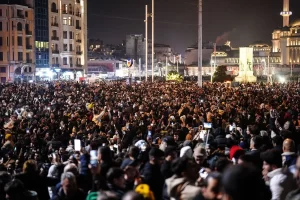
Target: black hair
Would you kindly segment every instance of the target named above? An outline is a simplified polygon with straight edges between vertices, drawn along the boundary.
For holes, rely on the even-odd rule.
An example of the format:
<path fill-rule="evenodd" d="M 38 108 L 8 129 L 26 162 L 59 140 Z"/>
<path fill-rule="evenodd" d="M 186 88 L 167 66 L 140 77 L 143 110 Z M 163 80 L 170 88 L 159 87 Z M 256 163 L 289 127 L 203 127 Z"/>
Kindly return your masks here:
<path fill-rule="evenodd" d="M 98 153 L 101 154 L 101 159 L 104 161 L 111 161 L 112 159 L 111 155 L 111 151 L 109 147 L 107 146 L 102 146 L 98 149 Z"/>
<path fill-rule="evenodd" d="M 254 200 L 252 199 L 259 200 L 271 199 L 267 197 L 270 194 L 266 190 L 265 184 L 261 176 L 261 172 L 254 166 L 250 164 L 245 165 L 244 163 L 240 165 L 235 165 L 227 169 L 224 173 L 222 178 L 222 182 L 224 193 L 228 195 L 232 200 Z"/>
<path fill-rule="evenodd" d="M 128 155 L 136 159 L 139 155 L 140 150 L 139 149 L 139 148 L 135 146 L 130 146 L 132 147 L 129 147 Z"/>
<path fill-rule="evenodd" d="M 217 171 L 221 173 L 223 173 L 226 168 L 231 164 L 233 163 L 225 157 L 219 157 L 216 162 L 215 165 L 216 172 Z"/>
<path fill-rule="evenodd" d="M 257 135 L 252 138 L 254 144 L 254 148 L 259 149 L 263 144 L 263 138 L 261 136 Z"/>
<path fill-rule="evenodd" d="M 167 146 L 164 152 L 165 154 L 165 156 L 169 156 L 170 155 L 174 152 L 176 152 L 176 147 L 172 146 Z"/>
<path fill-rule="evenodd" d="M 208 182 L 209 178 L 215 179 L 217 181 L 216 185 L 212 188 L 212 191 L 216 194 L 218 194 L 221 190 L 221 185 L 222 187 L 221 181 L 222 183 L 222 177 L 221 173 L 217 172 L 211 172 L 213 173 L 209 173 L 205 180 L 205 185 L 208 186 Z"/>
<path fill-rule="evenodd" d="M 123 170 L 119 168 L 113 167 L 114 168 L 110 168 L 107 173 L 106 176 L 108 183 L 111 183 L 112 184 L 114 179 L 120 178 L 120 177 L 124 175 L 124 171 Z"/>
<path fill-rule="evenodd" d="M 282 137 L 277 135 L 276 136 L 272 138 L 273 143 L 277 145 L 282 145 L 283 141 Z"/>
<path fill-rule="evenodd" d="M 272 149 L 267 151 L 266 151 L 262 153 L 261 152 L 261 156 L 260 154 L 262 160 L 266 162 L 266 163 L 270 165 L 274 165 L 279 168 L 283 167 L 282 166 L 282 158 L 281 154 L 278 150 Z"/>
<path fill-rule="evenodd" d="M 185 171 L 188 167 L 188 165 L 189 161 L 193 161 L 192 160 L 185 156 L 178 158 L 173 161 L 171 167 L 172 172 L 178 176 L 181 176 L 181 173 Z"/>

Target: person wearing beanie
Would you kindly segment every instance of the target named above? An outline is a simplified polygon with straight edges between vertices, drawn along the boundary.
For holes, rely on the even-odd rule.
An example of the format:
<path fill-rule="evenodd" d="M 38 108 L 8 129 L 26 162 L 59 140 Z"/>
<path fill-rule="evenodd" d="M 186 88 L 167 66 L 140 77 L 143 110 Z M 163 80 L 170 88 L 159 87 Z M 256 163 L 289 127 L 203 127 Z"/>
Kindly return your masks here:
<path fill-rule="evenodd" d="M 230 160 L 234 163 L 232 164 L 237 164 L 239 157 L 245 154 L 245 151 L 239 146 L 235 145 L 231 147 L 229 155 L 230 155 Z"/>

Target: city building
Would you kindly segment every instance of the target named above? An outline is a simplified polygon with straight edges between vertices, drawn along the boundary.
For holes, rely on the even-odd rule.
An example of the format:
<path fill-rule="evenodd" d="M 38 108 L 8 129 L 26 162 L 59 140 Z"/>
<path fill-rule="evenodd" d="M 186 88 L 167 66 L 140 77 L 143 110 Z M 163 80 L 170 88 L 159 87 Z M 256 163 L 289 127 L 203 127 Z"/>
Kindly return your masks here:
<path fill-rule="evenodd" d="M 49 69 L 49 39 L 49 19 L 48 0 L 37 0 L 39 1 L 34 1 L 34 5 L 35 25 L 35 56 L 36 60 L 35 61 L 35 65 L 37 70 L 40 70 L 40 68 L 47 69 Z M 38 77 L 37 75 L 37 82 L 40 78 L 39 75 Z"/>
<path fill-rule="evenodd" d="M 35 58 L 34 47 L 34 39 L 35 35 L 34 29 L 35 29 L 33 5 L 28 1 L 24 1 L 20 2 L 11 0 L 13 1 L 1 2 L 0 5 L 0 82 L 15 81 L 28 81 L 34 79 L 35 70 L 35 66 L 34 62 Z"/>
<path fill-rule="evenodd" d="M 158 63 L 159 62 L 164 63 L 166 62 L 166 57 L 169 60 L 172 56 L 173 58 L 173 53 L 172 49 L 169 45 L 161 44 L 154 44 L 154 47 L 155 57 Z"/>
<path fill-rule="evenodd" d="M 42 79 L 46 79 L 50 75 L 49 79 L 58 78 L 67 79 L 77 79 L 80 77 L 84 76 L 87 65 L 87 0 L 48 0 L 48 14 L 49 36 L 49 64 L 50 68 L 41 68 L 37 69 L 36 77 L 37 75 Z"/>
<path fill-rule="evenodd" d="M 143 35 L 141 34 L 132 34 L 126 36 L 126 55 L 128 59 L 133 59 L 137 61 L 138 61 L 140 58 L 143 65 L 145 64 L 145 39 Z M 150 69 L 152 62 L 152 47 L 151 42 L 152 41 L 148 40 L 148 69 Z"/>
<path fill-rule="evenodd" d="M 281 66 L 282 65 L 288 65 L 286 66 L 295 65 L 299 65 L 300 63 L 300 20 L 295 20 L 294 22 L 290 23 L 289 17 L 293 14 L 289 10 L 289 0 L 284 0 L 283 3 L 283 10 L 281 14 L 283 18 L 283 24 L 281 28 L 277 28 L 273 31 L 272 36 L 272 45 L 273 43 L 272 52 L 278 56 L 279 57 Z"/>

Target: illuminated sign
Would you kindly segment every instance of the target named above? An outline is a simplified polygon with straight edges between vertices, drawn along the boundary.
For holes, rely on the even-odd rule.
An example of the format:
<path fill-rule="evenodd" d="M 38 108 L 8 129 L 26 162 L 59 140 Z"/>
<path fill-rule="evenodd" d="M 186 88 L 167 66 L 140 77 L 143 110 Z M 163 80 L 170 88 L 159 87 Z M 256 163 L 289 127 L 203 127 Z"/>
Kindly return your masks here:
<path fill-rule="evenodd" d="M 133 59 L 128 59 L 127 62 L 127 66 L 128 68 L 132 67 L 133 63 Z"/>

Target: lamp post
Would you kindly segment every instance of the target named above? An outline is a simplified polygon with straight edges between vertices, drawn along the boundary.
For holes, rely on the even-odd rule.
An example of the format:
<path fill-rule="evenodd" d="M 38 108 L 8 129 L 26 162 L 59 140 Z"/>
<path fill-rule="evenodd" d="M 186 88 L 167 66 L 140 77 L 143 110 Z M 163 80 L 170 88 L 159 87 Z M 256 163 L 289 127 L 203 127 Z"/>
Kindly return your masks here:
<path fill-rule="evenodd" d="M 148 79 L 148 16 L 149 18 L 148 11 L 148 5 L 145 5 L 145 81 L 149 80 Z"/>
<path fill-rule="evenodd" d="M 152 0 L 152 15 L 151 13 L 152 21 L 152 82 L 154 82 L 154 0 Z"/>
<path fill-rule="evenodd" d="M 202 0 L 199 0 L 199 5 L 198 22 L 198 86 L 201 87 L 202 87 Z"/>

